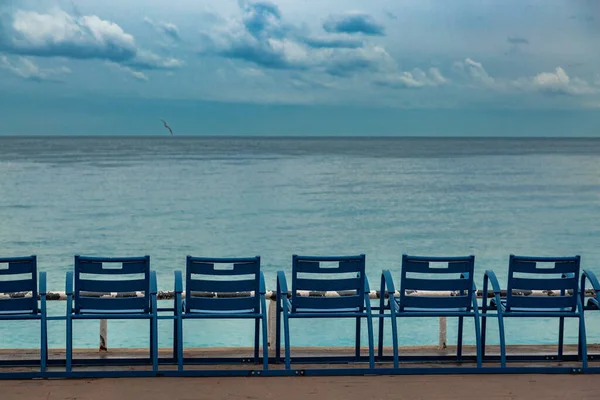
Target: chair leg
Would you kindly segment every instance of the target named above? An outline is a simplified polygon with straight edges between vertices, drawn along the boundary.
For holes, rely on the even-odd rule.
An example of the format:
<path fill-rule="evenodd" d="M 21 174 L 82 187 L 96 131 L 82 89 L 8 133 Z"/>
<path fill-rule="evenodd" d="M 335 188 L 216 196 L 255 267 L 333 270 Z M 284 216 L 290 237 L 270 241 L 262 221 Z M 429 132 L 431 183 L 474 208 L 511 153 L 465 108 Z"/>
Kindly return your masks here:
<path fill-rule="evenodd" d="M 261 317 L 262 329 L 262 335 L 263 357 L 263 368 L 264 370 L 268 370 L 268 330 L 267 322 L 268 323 L 266 312 L 263 312 L 262 319 Z"/>
<path fill-rule="evenodd" d="M 559 329 L 558 350 L 558 361 L 561 362 L 563 357 L 563 353 L 564 333 L 564 326 L 565 318 L 560 316 L 559 321 Z"/>
<path fill-rule="evenodd" d="M 254 348 L 254 363 L 256 364 L 258 363 L 259 353 L 260 333 L 260 318 L 255 318 L 255 327 Z"/>
<path fill-rule="evenodd" d="M 379 321 L 378 342 L 378 358 L 380 361 L 383 357 L 383 353 L 384 333 L 384 319 L 380 312 Z"/>
<path fill-rule="evenodd" d="M 152 315 L 150 322 L 151 324 L 151 356 L 153 372 L 158 372 L 158 319 L 156 313 Z"/>
<path fill-rule="evenodd" d="M 285 366 L 286 370 L 291 370 L 290 342 L 289 321 L 289 319 L 287 313 L 284 313 L 283 318 L 284 331 L 285 353 Z"/>
<path fill-rule="evenodd" d="M 578 342 L 579 352 L 580 358 L 582 362 L 582 368 L 586 370 L 588 366 L 587 347 L 587 340 L 586 333 L 585 320 L 583 315 L 583 311 L 584 310 L 580 311 L 579 324 L 579 338 Z"/>
<path fill-rule="evenodd" d="M 398 344 L 398 336 L 397 319 L 396 317 L 393 313 L 391 316 L 392 339 L 393 343 L 392 342 L 393 348 L 393 356 L 394 368 L 398 368 L 399 366 Z"/>
<path fill-rule="evenodd" d="M 41 333 L 40 364 L 40 368 L 42 374 L 46 372 L 48 356 L 48 351 L 47 328 L 47 324 L 45 314 L 41 320 Z"/>
<path fill-rule="evenodd" d="M 479 315 L 475 314 L 474 319 L 475 331 L 476 345 L 476 349 L 477 367 L 479 368 L 483 367 L 482 366 L 483 355 L 482 352 L 481 329 Z"/>
<path fill-rule="evenodd" d="M 72 337 L 73 321 L 70 315 L 67 315 L 66 322 L 66 374 L 70 374 L 72 370 Z"/>
<path fill-rule="evenodd" d="M 368 343 L 369 341 L 369 366 L 372 370 L 373 369 L 375 368 L 374 363 L 374 340 L 373 329 L 372 318 L 369 314 L 367 317 Z"/>
<path fill-rule="evenodd" d="M 177 363 L 178 357 L 178 323 L 177 318 L 174 318 L 173 323 L 173 349 L 172 356 L 173 354 L 173 358 Z"/>
<path fill-rule="evenodd" d="M 282 310 L 281 305 L 279 300 L 277 300 L 276 309 L 276 332 L 275 355 L 275 361 L 276 363 L 280 363 L 281 359 L 281 353 L 280 355 L 281 345 L 281 318 Z"/>
<path fill-rule="evenodd" d="M 463 336 L 463 331 L 464 319 L 462 316 L 458 317 L 458 327 L 457 348 L 457 362 L 461 361 L 462 352 Z"/>
<path fill-rule="evenodd" d="M 177 355 L 178 371 L 183 371 L 184 364 L 183 345 L 184 347 L 183 338 L 183 320 L 181 316 L 182 315 L 178 315 L 176 319 L 177 326 Z"/>
<path fill-rule="evenodd" d="M 499 333 L 500 342 L 501 360 L 501 366 L 502 368 L 506 367 L 506 355 L 505 336 L 504 323 L 503 316 L 500 312 L 497 317 L 498 317 Z"/>
<path fill-rule="evenodd" d="M 486 344 L 487 323 L 487 319 L 486 310 L 484 309 L 482 310 L 481 319 L 481 355 L 483 360 L 485 358 Z"/>
<path fill-rule="evenodd" d="M 356 321 L 356 327 L 355 348 L 355 357 L 357 362 L 360 358 L 360 345 L 361 337 L 360 339 L 361 331 L 361 318 L 357 316 Z"/>

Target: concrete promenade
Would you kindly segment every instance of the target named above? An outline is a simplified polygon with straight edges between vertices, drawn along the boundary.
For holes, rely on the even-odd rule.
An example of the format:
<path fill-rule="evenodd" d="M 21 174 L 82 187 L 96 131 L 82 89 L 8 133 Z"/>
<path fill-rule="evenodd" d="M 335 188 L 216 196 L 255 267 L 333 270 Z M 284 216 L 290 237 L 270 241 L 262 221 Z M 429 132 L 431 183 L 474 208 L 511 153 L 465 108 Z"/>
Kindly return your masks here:
<path fill-rule="evenodd" d="M 240 400 L 245 399 L 268 400 L 311 400 L 315 399 L 342 400 L 389 400 L 393 399 L 428 400 L 463 400 L 467 398 L 482 398 L 486 400 L 529 400 L 533 399 L 556 400 L 596 400 L 600 398 L 598 375 L 452 375 L 448 376 L 376 376 L 354 377 L 299 377 L 241 378 L 160 378 L 57 380 L 0 381 L 0 399 L 5 400 L 127 400 L 135 399 L 150 400 L 214 400 L 223 399 Z"/>

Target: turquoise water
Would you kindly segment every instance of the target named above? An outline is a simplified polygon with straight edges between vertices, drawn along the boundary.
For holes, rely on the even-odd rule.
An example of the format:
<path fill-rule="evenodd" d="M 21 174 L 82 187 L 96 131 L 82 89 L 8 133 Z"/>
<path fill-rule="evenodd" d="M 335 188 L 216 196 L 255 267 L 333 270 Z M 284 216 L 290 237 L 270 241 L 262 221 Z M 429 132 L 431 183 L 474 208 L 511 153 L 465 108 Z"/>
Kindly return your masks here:
<path fill-rule="evenodd" d="M 494 269 L 504 286 L 509 254 L 536 255 L 582 255 L 582 265 L 600 274 L 600 139 L 417 139 L 413 138 L 335 139 L 98 137 L 0 138 L 0 250 L 3 256 L 38 254 L 39 268 L 48 272 L 48 289 L 63 291 L 65 272 L 72 268 L 73 254 L 126 256 L 150 254 L 162 290 L 173 289 L 173 270 L 185 268 L 185 256 L 261 256 L 268 288 L 274 288 L 276 270 L 290 272 L 291 254 L 367 254 L 367 272 L 372 288 L 378 288 L 381 269 L 391 269 L 398 279 L 401 254 L 440 255 L 476 254 L 476 283 L 481 286 L 484 269 Z M 184 331 L 187 346 L 222 345 L 249 345 L 252 340 L 252 324 L 236 321 L 189 322 Z M 352 344 L 353 323 L 348 321 L 292 321 L 294 345 Z M 556 343 L 557 322 L 544 320 L 527 323 L 508 321 L 508 343 Z M 109 322 L 109 346 L 113 347 L 145 345 L 148 329 L 144 322 Z M 400 324 L 401 344 L 437 344 L 437 319 L 409 320 Z M 0 323 L 0 348 L 37 346 L 34 324 Z M 98 323 L 86 321 L 75 324 L 75 346 L 97 347 Z M 64 345 L 64 323 L 50 322 L 50 343 L 54 348 Z M 588 312 L 589 341 L 600 342 L 600 318 Z M 171 324 L 165 321 L 160 324 L 160 344 L 167 347 L 171 341 Z M 49 302 L 51 314 L 64 314 L 65 302 Z M 576 326 L 567 322 L 567 342 L 576 342 Z M 456 323 L 449 321 L 449 340 L 453 338 Z"/>

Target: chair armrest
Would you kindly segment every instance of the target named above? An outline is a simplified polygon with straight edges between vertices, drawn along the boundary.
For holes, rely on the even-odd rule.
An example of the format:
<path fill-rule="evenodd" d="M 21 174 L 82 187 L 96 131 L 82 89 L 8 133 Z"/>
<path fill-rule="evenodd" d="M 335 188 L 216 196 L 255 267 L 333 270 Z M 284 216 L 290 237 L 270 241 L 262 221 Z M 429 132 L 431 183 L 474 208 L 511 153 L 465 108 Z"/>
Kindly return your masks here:
<path fill-rule="evenodd" d="M 277 274 L 277 295 L 278 299 L 281 295 L 284 295 L 286 299 L 288 295 L 288 287 L 286 277 L 284 272 L 282 271 L 278 271 Z"/>
<path fill-rule="evenodd" d="M 390 298 L 394 297 L 395 291 L 395 287 L 394 285 L 392 276 L 390 271 L 388 270 L 384 270 L 382 271 L 381 282 L 381 287 L 382 291 L 390 293 Z M 385 293 L 381 293 L 380 296 L 383 297 L 385 296 Z"/>
<path fill-rule="evenodd" d="M 593 272 L 587 269 L 584 269 L 583 272 L 581 279 L 581 290 L 585 295 L 585 283 L 586 279 L 591 283 L 592 287 L 592 288 L 596 293 L 600 292 L 600 284 L 597 278 Z"/>
<path fill-rule="evenodd" d="M 67 271 L 66 276 L 65 290 L 65 294 L 68 296 L 72 296 L 73 294 L 73 272 L 71 271 Z"/>
<path fill-rule="evenodd" d="M 488 279 L 490 283 L 491 283 L 494 294 L 500 295 L 501 291 L 497 278 L 495 274 L 492 270 L 486 270 L 484 276 L 484 288 L 486 299 L 487 295 Z"/>
<path fill-rule="evenodd" d="M 156 271 L 150 271 L 150 294 L 152 295 L 156 295 L 157 293 L 157 280 Z"/>
<path fill-rule="evenodd" d="M 369 283 L 368 278 L 365 273 L 364 280 L 364 290 L 366 295 L 369 295 L 370 293 L 370 287 Z"/>
<path fill-rule="evenodd" d="M 595 293 L 595 298 L 590 299 L 587 305 L 593 304 L 595 308 L 600 308 L 598 301 L 598 295 L 600 292 L 600 284 L 597 278 L 593 272 L 584 268 L 581 278 L 580 289 L 580 297 L 582 306 L 585 306 L 585 294 L 586 296 L 585 283 L 587 279 L 590 282 Z"/>
<path fill-rule="evenodd" d="M 259 294 L 261 295 L 265 295 L 266 293 L 266 289 L 264 275 L 262 271 L 260 271 L 259 276 Z"/>
<path fill-rule="evenodd" d="M 46 272 L 40 272 L 39 275 L 39 295 L 42 296 L 46 296 L 47 292 L 47 285 Z"/>
<path fill-rule="evenodd" d="M 182 273 L 180 270 L 176 270 L 175 272 L 174 270 L 174 291 L 177 295 L 183 292 Z"/>

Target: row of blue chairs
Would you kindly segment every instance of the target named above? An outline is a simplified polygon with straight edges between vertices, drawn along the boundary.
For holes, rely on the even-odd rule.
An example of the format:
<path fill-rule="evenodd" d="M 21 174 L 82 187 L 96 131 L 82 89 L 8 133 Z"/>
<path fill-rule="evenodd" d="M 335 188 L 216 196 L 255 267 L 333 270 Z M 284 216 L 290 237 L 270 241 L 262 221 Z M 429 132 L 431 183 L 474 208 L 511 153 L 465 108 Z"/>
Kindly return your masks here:
<path fill-rule="evenodd" d="M 510 256 L 505 299 L 493 270 L 485 271 L 483 283 L 484 298 L 479 306 L 474 278 L 475 257 L 427 257 L 403 255 L 398 297 L 394 296 L 396 287 L 390 270 L 382 270 L 379 307 L 372 307 L 369 297 L 370 287 L 365 272 L 365 255 L 333 257 L 294 256 L 292 260 L 291 291 L 284 271 L 277 272 L 277 289 L 275 363 L 281 362 L 281 331 L 283 327 L 286 371 L 291 369 L 290 318 L 354 318 L 356 322 L 355 354 L 352 360 L 366 360 L 360 355 L 361 321 L 367 319 L 369 368 L 375 368 L 375 355 L 373 319 L 378 319 L 379 329 L 377 360 L 383 360 L 384 326 L 386 320 L 391 321 L 394 369 L 399 367 L 397 317 L 458 317 L 458 336 L 456 360 L 462 361 L 463 318 L 473 318 L 477 352 L 475 359 L 478 369 L 486 358 L 485 351 L 487 317 L 496 318 L 499 326 L 501 367 L 506 367 L 507 358 L 505 340 L 504 319 L 510 317 L 559 318 L 558 360 L 562 359 L 565 318 L 577 318 L 579 322 L 578 359 L 586 369 L 588 360 L 584 316 L 584 310 L 599 310 L 597 294 L 585 304 L 585 285 L 588 280 L 596 293 L 600 292 L 600 283 L 589 269 L 580 274 L 580 257 L 534 257 Z M 42 374 L 48 367 L 47 320 L 66 320 L 66 376 L 70 374 L 74 364 L 72 347 L 73 321 L 84 319 L 144 319 L 150 322 L 150 361 L 153 371 L 158 371 L 158 319 L 173 319 L 173 357 L 165 361 L 177 365 L 179 371 L 183 371 L 185 360 L 183 354 L 183 321 L 187 319 L 251 319 L 255 321 L 254 362 L 259 364 L 261 357 L 263 370 L 269 369 L 265 281 L 260 264 L 260 257 L 242 258 L 209 258 L 186 256 L 185 283 L 181 271 L 175 271 L 174 308 L 157 308 L 157 273 L 150 269 L 150 256 L 118 258 L 77 256 L 74 260 L 74 270 L 66 273 L 66 315 L 48 317 L 46 310 L 46 272 L 38 273 L 36 256 L 0 258 L 0 293 L 31 292 L 31 297 L 10 297 L 0 299 L 0 320 L 41 320 L 41 350 L 39 363 Z M 304 296 L 301 291 L 336 291 L 340 296 Z M 553 291 L 553 296 L 531 296 L 530 291 Z M 332 357 L 312 357 L 311 362 L 329 362 Z M 97 294 L 119 292 L 116 297 Z M 489 286 L 494 294 L 490 299 L 487 295 Z"/>

